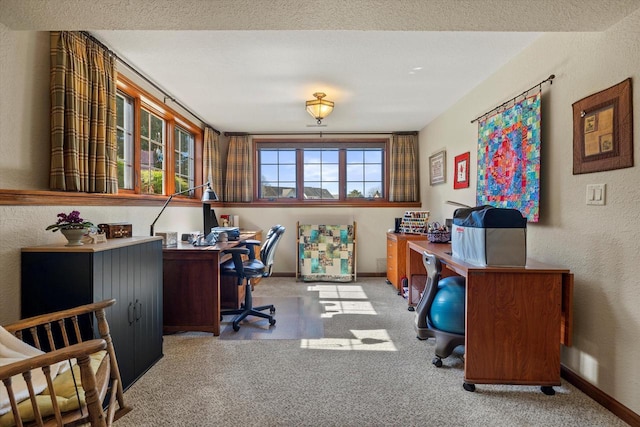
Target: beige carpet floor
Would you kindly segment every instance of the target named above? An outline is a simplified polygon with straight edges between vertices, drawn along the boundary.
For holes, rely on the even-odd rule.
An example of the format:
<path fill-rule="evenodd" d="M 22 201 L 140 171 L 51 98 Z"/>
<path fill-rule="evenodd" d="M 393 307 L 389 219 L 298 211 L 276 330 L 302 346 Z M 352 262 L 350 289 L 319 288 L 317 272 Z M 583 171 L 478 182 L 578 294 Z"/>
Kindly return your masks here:
<path fill-rule="evenodd" d="M 296 282 L 293 278 L 270 277 L 256 286 L 255 295 L 265 300 L 289 297 L 311 298 L 320 304 L 323 333 L 322 338 L 229 340 L 203 333 L 187 333 L 165 336 L 164 357 L 124 394 L 134 409 L 115 424 L 120 427 L 131 426 L 500 426 L 621 426 L 626 425 L 608 411 L 566 382 L 555 388 L 556 396 L 545 396 L 536 386 L 478 385 L 474 394 L 463 390 L 463 361 L 458 355 L 445 359 L 442 369 L 431 364 L 434 348 L 433 340 L 418 341 L 413 327 L 414 313 L 407 311 L 405 302 L 383 278 L 360 278 L 357 282 L 344 284 Z M 288 322 L 277 313 L 275 328 L 279 329 Z"/>

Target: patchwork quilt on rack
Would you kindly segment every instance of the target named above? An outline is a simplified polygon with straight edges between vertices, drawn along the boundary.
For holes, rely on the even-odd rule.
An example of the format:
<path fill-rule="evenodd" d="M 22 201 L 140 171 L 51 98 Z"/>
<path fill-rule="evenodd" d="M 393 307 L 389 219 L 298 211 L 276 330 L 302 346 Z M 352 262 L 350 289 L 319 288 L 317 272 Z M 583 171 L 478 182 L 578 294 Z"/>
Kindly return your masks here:
<path fill-rule="evenodd" d="M 299 264 L 298 277 L 305 281 L 331 281 L 346 282 L 355 280 L 355 223 L 347 225 L 298 225 L 298 252 Z"/>

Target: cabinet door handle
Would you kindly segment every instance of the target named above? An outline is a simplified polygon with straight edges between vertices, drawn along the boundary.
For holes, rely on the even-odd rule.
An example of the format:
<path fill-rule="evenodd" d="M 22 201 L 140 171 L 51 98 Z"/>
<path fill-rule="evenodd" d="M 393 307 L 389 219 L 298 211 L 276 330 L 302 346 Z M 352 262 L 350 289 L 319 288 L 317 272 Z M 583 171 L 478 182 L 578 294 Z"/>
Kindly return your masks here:
<path fill-rule="evenodd" d="M 128 320 L 129 324 L 132 324 L 134 321 L 134 308 L 133 303 L 130 302 L 128 308 Z"/>
<path fill-rule="evenodd" d="M 136 313 L 136 318 L 135 316 L 136 321 L 143 317 L 142 316 L 142 304 L 137 299 L 136 302 L 136 309 L 135 307 Z"/>

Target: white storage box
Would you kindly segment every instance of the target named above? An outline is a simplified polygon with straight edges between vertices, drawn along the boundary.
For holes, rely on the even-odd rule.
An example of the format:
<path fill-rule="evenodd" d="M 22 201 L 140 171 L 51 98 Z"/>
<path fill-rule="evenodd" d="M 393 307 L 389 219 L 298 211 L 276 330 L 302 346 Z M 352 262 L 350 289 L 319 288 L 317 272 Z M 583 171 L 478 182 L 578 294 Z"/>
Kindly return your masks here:
<path fill-rule="evenodd" d="M 518 267 L 526 266 L 526 220 L 517 209 L 496 208 L 489 206 L 478 206 L 480 207 L 457 209 L 454 213 L 452 232 L 452 256 L 474 265 L 485 266 Z"/>

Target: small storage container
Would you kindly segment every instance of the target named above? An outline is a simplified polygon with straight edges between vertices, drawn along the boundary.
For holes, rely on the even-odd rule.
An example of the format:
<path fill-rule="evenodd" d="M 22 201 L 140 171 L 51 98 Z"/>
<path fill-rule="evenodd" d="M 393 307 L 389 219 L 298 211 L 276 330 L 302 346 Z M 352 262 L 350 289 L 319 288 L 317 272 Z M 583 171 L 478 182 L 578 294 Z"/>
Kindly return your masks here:
<path fill-rule="evenodd" d="M 454 213 L 452 232 L 452 256 L 472 264 L 482 266 L 520 267 L 526 266 L 526 220 L 517 209 L 496 208 L 489 206 L 479 206 L 472 208 L 459 208 Z"/>

